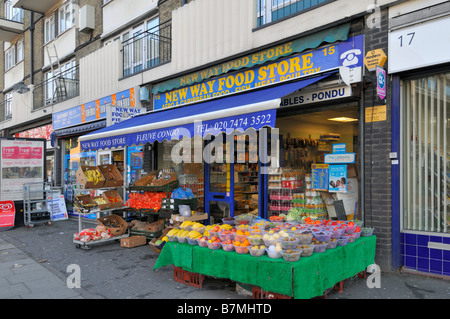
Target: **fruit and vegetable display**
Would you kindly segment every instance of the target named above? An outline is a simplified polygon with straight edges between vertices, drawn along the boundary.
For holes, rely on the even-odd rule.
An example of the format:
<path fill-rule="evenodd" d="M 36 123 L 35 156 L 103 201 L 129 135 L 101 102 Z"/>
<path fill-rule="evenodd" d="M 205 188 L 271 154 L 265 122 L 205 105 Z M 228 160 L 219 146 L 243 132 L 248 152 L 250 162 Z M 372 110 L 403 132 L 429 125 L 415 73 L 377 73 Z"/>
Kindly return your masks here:
<path fill-rule="evenodd" d="M 263 220 L 258 218 L 248 223 L 239 224 L 235 226 L 227 224 L 216 224 L 205 226 L 198 222 L 183 222 L 180 227 L 173 229 L 167 233 L 166 240 L 170 241 L 187 242 L 182 238 L 189 238 L 188 244 L 216 250 L 221 249 L 229 253 L 248 254 L 254 257 L 260 257 L 266 255 L 270 258 L 282 259 L 287 262 L 294 262 L 317 253 L 322 253 L 329 249 L 335 249 L 353 242 L 364 234 L 373 235 L 373 228 L 362 228 L 362 223 L 358 221 L 342 221 L 305 219 L 305 223 L 284 222 L 269 220 Z"/>
<path fill-rule="evenodd" d="M 84 171 L 84 175 L 86 176 L 88 182 L 94 182 L 92 183 L 97 184 L 100 182 L 104 181 L 103 177 L 100 172 L 99 170 L 95 169 L 90 169 L 92 170 L 88 170 Z"/>
<path fill-rule="evenodd" d="M 147 191 L 143 193 L 130 193 L 128 201 L 126 202 L 126 206 L 136 209 L 147 209 L 157 211 L 161 210 L 162 200 L 164 198 L 168 195 L 164 192 L 157 192 Z"/>
<path fill-rule="evenodd" d="M 103 205 L 108 204 L 108 200 L 107 202 L 104 198 L 100 197 L 95 198 L 93 199 L 96 204 L 99 205 Z"/>

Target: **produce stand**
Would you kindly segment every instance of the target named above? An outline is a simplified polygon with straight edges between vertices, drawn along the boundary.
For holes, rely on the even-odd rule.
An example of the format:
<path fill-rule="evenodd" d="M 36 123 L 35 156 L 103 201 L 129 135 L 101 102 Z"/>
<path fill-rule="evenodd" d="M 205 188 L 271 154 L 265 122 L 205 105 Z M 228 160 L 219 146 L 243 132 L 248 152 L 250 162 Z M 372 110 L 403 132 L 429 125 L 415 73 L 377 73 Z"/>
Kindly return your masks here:
<path fill-rule="evenodd" d="M 105 214 L 110 216 L 115 212 L 113 211 L 122 210 L 127 207 L 119 208 L 115 208 L 104 210 L 100 210 L 97 206 L 93 206 L 90 208 L 85 208 L 78 206 L 79 204 L 76 203 L 76 206 L 78 210 L 78 233 L 81 233 L 83 229 L 82 221 L 82 217 L 87 215 L 94 214 L 99 218 L 101 214 Z M 114 236 L 107 239 L 103 239 L 92 241 L 87 242 L 74 239 L 73 238 L 73 242 L 77 248 L 89 249 L 93 245 L 103 243 L 116 241 L 130 236 L 130 231 L 127 229 L 126 233 L 119 236 Z"/>
<path fill-rule="evenodd" d="M 123 235 L 119 236 L 115 236 L 108 239 L 104 239 L 86 242 L 80 241 L 74 239 L 73 242 L 76 246 L 76 248 L 89 249 L 92 245 L 101 244 L 109 242 L 113 242 L 123 239 L 121 238 L 126 238 L 130 236 L 130 234 L 128 230 L 127 233 Z"/>
<path fill-rule="evenodd" d="M 344 246 L 339 246 L 333 249 L 328 249 L 322 253 L 315 253 L 308 257 L 301 257 L 297 262 L 287 262 L 282 259 L 273 259 L 265 255 L 258 257 L 254 257 L 248 254 L 238 254 L 234 252 L 228 252 L 221 249 L 213 250 L 206 247 L 193 246 L 186 243 L 166 242 L 154 267 L 154 271 L 164 266 L 173 265 L 189 273 L 228 279 L 238 282 L 252 285 L 263 291 L 268 291 L 297 299 L 307 299 L 322 296 L 327 289 L 334 287 L 337 283 L 357 275 L 366 269 L 370 265 L 374 263 L 375 256 L 376 236 L 362 237 Z"/>

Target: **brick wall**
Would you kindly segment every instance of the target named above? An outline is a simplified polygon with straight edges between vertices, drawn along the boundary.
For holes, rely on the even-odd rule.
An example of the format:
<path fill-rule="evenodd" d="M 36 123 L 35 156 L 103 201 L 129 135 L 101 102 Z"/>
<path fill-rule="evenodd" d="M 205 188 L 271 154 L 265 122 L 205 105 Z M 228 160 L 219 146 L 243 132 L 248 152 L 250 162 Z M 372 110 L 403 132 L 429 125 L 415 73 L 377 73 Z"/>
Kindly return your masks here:
<path fill-rule="evenodd" d="M 392 267 L 392 219 L 391 196 L 391 164 L 389 156 L 391 149 L 391 106 L 390 102 L 391 87 L 389 81 L 387 81 L 387 98 L 383 101 L 379 99 L 377 92 L 376 71 L 370 72 L 366 69 L 366 78 L 371 81 L 371 84 L 367 85 L 364 91 L 365 97 L 364 108 L 382 105 L 387 105 L 387 120 L 379 122 L 365 123 L 364 137 L 365 161 L 364 159 L 365 197 L 365 205 L 364 209 L 365 219 L 365 224 L 375 228 L 374 233 L 377 237 L 376 263 L 384 270 L 389 271 Z M 388 14 L 387 10 L 380 10 L 381 20 L 379 27 L 371 27 L 370 23 L 365 22 L 365 53 L 375 49 L 383 49 L 387 55 L 388 49 Z"/>

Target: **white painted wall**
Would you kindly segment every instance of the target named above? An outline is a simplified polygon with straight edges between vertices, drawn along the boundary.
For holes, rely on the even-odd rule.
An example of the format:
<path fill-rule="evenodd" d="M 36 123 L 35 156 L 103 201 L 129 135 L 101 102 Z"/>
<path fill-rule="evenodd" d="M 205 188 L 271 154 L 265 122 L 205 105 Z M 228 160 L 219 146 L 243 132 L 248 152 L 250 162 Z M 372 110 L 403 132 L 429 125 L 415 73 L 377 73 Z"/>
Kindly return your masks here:
<path fill-rule="evenodd" d="M 175 10 L 172 14 L 172 60 L 170 64 L 166 65 L 144 72 L 143 76 L 144 82 L 156 81 L 160 78 L 213 63 L 216 61 L 266 46 L 340 20 L 353 15 L 373 12 L 369 10 L 376 0 L 339 0 L 300 14 L 293 17 L 256 30 L 256 0 L 196 0 Z M 377 5 L 382 6 L 397 2 L 393 0 L 377 0 Z"/>
<path fill-rule="evenodd" d="M 21 61 L 13 67 L 4 73 L 4 87 L 5 89 L 9 89 L 15 84 L 23 81 L 24 77 L 24 61 Z"/>
<path fill-rule="evenodd" d="M 158 1 L 156 0 L 135 0 L 131 1 L 127 0 L 121 0 L 117 1 L 112 1 L 103 6 L 103 33 L 102 37 L 106 37 L 110 34 L 119 29 L 123 27 L 132 21 L 139 18 L 141 16 L 156 8 Z"/>
<path fill-rule="evenodd" d="M 73 27 L 61 34 L 51 41 L 50 41 L 43 46 L 44 52 L 44 68 L 48 67 L 50 64 L 49 54 L 48 53 L 47 48 L 49 48 L 50 55 L 55 55 L 54 46 L 56 47 L 57 55 L 60 61 L 61 60 L 70 55 L 75 51 L 76 45 L 76 34 L 77 30 L 76 27 Z M 51 61 L 56 61 L 53 57 Z"/>
<path fill-rule="evenodd" d="M 410 0 L 394 6 L 393 6 L 389 8 L 389 18 L 393 18 L 409 13 L 428 7 L 442 3 L 447 2 L 447 0 Z"/>

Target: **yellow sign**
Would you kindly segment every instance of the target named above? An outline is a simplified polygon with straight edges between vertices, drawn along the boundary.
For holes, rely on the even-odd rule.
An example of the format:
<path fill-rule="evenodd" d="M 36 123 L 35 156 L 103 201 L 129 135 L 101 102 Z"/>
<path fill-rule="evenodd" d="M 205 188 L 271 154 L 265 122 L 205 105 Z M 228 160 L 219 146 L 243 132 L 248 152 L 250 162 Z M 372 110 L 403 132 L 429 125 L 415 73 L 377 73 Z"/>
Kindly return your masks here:
<path fill-rule="evenodd" d="M 367 123 L 385 121 L 387 120 L 387 109 L 386 105 L 381 105 L 383 106 L 379 106 L 366 108 L 365 117 L 366 124 Z"/>
<path fill-rule="evenodd" d="M 364 60 L 365 65 L 369 71 L 373 71 L 375 70 L 377 66 L 383 67 L 387 59 L 387 56 L 382 49 L 377 49 L 368 52 Z"/>

